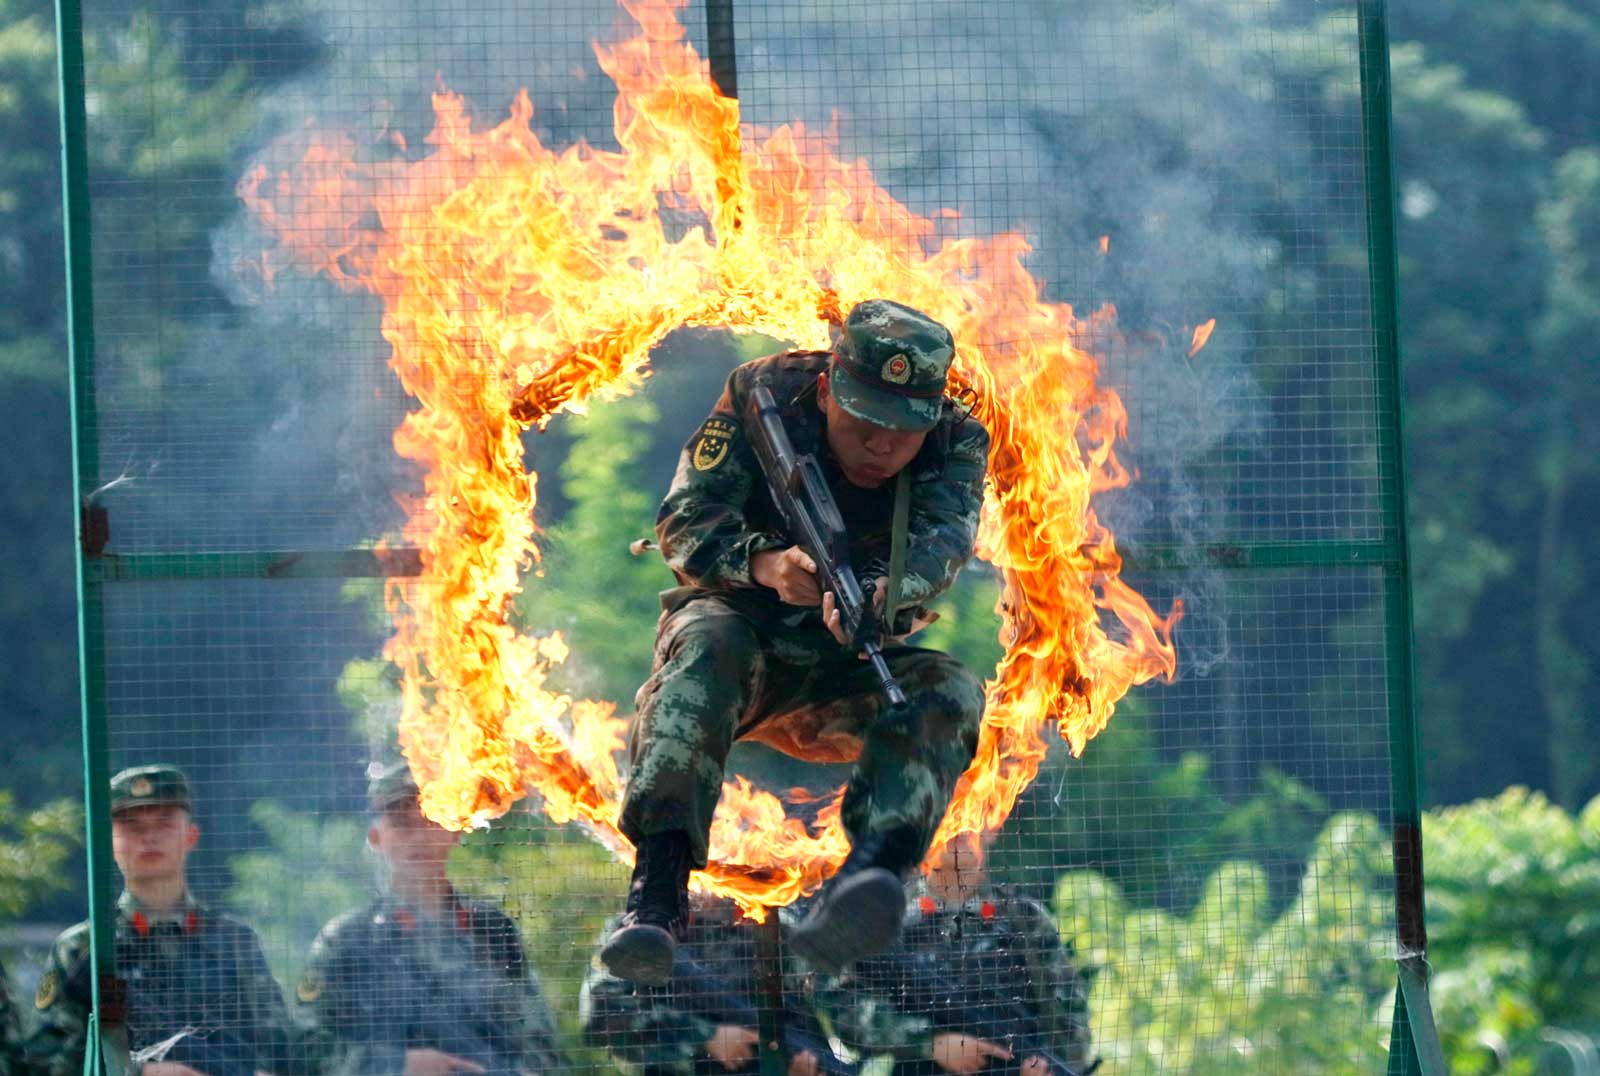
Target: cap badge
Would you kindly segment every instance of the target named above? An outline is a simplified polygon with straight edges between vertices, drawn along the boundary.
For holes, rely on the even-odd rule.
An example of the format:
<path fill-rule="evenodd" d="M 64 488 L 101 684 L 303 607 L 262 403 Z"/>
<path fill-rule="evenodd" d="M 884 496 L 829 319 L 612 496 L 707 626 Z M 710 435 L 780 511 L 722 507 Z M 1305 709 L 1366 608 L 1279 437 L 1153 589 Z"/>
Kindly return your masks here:
<path fill-rule="evenodd" d="M 911 363 L 904 354 L 896 354 L 885 362 L 880 372 L 882 380 L 891 384 L 902 385 L 908 382 L 911 376 Z"/>
<path fill-rule="evenodd" d="M 151 795 L 153 791 L 153 786 L 151 781 L 145 777 L 137 777 L 129 784 L 129 791 L 132 796 L 137 797 L 143 797 Z"/>

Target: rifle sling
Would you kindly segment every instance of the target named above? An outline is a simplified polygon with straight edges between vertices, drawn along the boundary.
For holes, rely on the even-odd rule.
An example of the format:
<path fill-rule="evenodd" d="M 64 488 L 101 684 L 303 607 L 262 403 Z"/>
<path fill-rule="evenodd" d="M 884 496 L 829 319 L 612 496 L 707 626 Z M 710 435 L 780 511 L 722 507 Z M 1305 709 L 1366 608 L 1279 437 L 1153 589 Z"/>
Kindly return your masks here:
<path fill-rule="evenodd" d="M 899 605 L 900 592 L 904 574 L 910 502 L 910 472 L 908 467 L 902 469 L 896 476 L 895 496 L 890 551 L 889 575 L 887 580 L 884 613 L 885 636 L 893 636 Z"/>

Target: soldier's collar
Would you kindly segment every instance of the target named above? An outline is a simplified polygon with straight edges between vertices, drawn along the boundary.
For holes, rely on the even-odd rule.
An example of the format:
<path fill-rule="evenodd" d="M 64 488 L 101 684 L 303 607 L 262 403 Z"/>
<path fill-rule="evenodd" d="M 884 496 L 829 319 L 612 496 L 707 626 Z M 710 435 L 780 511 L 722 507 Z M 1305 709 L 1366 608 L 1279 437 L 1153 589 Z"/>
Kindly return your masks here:
<path fill-rule="evenodd" d="M 386 893 L 380 900 L 373 916 L 373 922 L 380 925 L 386 922 L 394 922 L 404 933 L 416 930 L 419 920 L 430 921 L 433 917 L 419 915 L 413 907 L 403 902 L 394 893 Z M 453 922 L 458 929 L 469 930 L 473 927 L 473 912 L 454 887 L 450 885 L 446 897 L 446 910 L 442 918 L 432 921 L 441 922 Z"/>
<path fill-rule="evenodd" d="M 914 888 L 915 906 L 922 916 L 929 917 L 938 914 L 973 914 L 985 920 L 996 918 L 997 906 L 994 894 L 985 888 L 960 902 L 945 901 L 934 896 L 924 880 L 919 878 Z"/>
<path fill-rule="evenodd" d="M 125 919 L 138 935 L 147 936 L 154 927 L 166 924 L 174 924 L 180 927 L 185 935 L 200 932 L 204 922 L 203 908 L 186 889 L 178 905 L 173 908 L 160 912 L 152 911 L 130 891 L 125 889 L 118 898 L 117 907 L 118 914 Z"/>

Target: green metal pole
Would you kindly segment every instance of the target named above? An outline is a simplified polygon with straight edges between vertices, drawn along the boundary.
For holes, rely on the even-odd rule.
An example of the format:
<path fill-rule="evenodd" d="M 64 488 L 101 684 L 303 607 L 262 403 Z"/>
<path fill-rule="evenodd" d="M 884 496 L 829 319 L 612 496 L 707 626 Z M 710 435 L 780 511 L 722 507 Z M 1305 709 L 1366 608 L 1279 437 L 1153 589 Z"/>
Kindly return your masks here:
<path fill-rule="evenodd" d="M 114 1061 L 121 1050 L 100 1051 L 101 1033 L 117 1038 L 122 1031 L 121 994 L 117 991 L 112 911 L 115 901 L 109 827 L 109 793 L 102 587 L 85 579 L 84 563 L 102 541 L 102 516 L 89 501 L 99 484 L 98 436 L 94 386 L 94 345 L 83 21 L 80 0 L 56 0 L 58 83 L 67 281 L 67 318 L 75 514 L 77 520 L 75 582 L 78 600 L 79 666 L 85 790 L 86 845 L 91 931 L 93 1034 L 85 1062 L 86 1074 L 97 1076 L 104 1060 Z"/>
<path fill-rule="evenodd" d="M 1400 970 L 1391 1043 L 1391 1072 L 1446 1076 L 1426 989 L 1426 939 L 1422 856 L 1420 744 L 1416 719 L 1413 628 L 1406 507 L 1403 383 L 1398 323 L 1398 269 L 1392 147 L 1391 74 L 1385 0 L 1358 0 L 1358 36 L 1365 160 L 1373 338 L 1379 426 L 1379 460 L 1386 537 L 1395 554 L 1385 575 L 1385 596 L 1397 937 Z"/>

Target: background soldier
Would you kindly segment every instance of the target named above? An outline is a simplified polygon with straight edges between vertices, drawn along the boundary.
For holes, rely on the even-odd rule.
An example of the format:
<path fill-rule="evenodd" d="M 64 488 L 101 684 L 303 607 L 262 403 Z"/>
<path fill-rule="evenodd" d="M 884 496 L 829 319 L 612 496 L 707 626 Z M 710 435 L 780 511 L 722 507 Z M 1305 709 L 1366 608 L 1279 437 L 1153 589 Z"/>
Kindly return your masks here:
<path fill-rule="evenodd" d="M 695 896 L 693 917 L 676 952 L 672 975 L 664 987 L 645 986 L 611 975 L 597 956 L 582 988 L 580 1010 L 585 1038 L 620 1061 L 640 1067 L 643 1076 L 690 1076 L 725 1073 L 753 1074 L 759 1071 L 760 1022 L 755 970 L 756 957 L 755 924 L 743 918 L 733 902 Z M 786 975 L 783 1044 L 790 1076 L 855 1073 L 856 1067 L 835 1057 L 812 1008 L 804 1001 L 809 995 L 799 975 Z"/>
<path fill-rule="evenodd" d="M 126 887 L 117 904 L 114 931 L 117 972 L 126 985 L 126 1025 L 129 1049 L 142 1076 L 252 1076 L 257 1073 L 303 1071 L 305 1058 L 290 1049 L 296 1043 L 282 997 L 253 931 L 238 920 L 202 907 L 189 894 L 186 877 L 186 860 L 198 841 L 189 782 L 180 770 L 164 764 L 123 769 L 111 781 L 112 850 Z M 82 1076 L 91 999 L 90 933 L 87 921 L 65 931 L 54 944 L 36 993 L 37 1024 L 29 1049 L 41 1068 L 54 1076 Z"/>
<path fill-rule="evenodd" d="M 659 986 L 671 972 L 674 938 L 683 926 L 688 872 L 706 865 L 708 836 L 730 746 L 737 737 L 756 739 L 812 761 L 859 760 L 842 807 L 853 850 L 792 942 L 813 965 L 830 970 L 891 943 L 904 909 L 903 879 L 920 860 L 973 753 L 984 700 L 980 681 L 948 655 L 915 647 L 889 646 L 885 658 L 910 698 L 907 713 L 885 721 L 882 691 L 871 669 L 845 648 L 832 595 L 819 594 L 815 564 L 795 542 L 775 508 L 742 424 L 749 396 L 758 383 L 771 389 L 796 454 L 815 454 L 849 531 L 851 561 L 863 580 L 877 580 L 875 602 L 883 603 L 897 497 L 910 505 L 903 583 L 889 634 L 899 638 L 920 626 L 925 604 L 946 590 L 973 552 L 989 443 L 983 427 L 943 397 L 954 346 L 949 330 L 913 309 L 874 299 L 852 309 L 832 352 L 785 352 L 737 367 L 710 416 L 688 442 L 657 520 L 658 541 L 681 586 L 663 594 L 653 674 L 640 691 L 621 826 L 638 851 L 625 914 L 600 955 L 614 975 Z"/>
<path fill-rule="evenodd" d="M 21 1040 L 18 1016 L 10 994 L 10 980 L 4 967 L 0 965 L 0 1076 L 23 1076 L 30 1071 Z"/>
<path fill-rule="evenodd" d="M 1098 1066 L 1090 1061 L 1087 991 L 1092 974 L 1078 968 L 1071 942 L 1063 943 L 1045 907 L 1007 887 L 988 883 L 978 838 L 966 833 L 950 844 L 926 879 L 915 884 L 900 945 L 880 956 L 857 963 L 848 975 L 825 983 L 818 1000 L 842 1039 L 865 1050 L 894 1053 L 896 1076 L 931 1076 L 941 1073 L 1038 1076 L 1086 1076 Z"/>
<path fill-rule="evenodd" d="M 496 1076 L 553 1076 L 561 1070 L 551 1015 L 513 922 L 498 907 L 461 897 L 446 878 L 446 862 L 461 835 L 430 822 L 420 811 L 417 786 L 404 762 L 380 773 L 369 783 L 369 805 L 373 815 L 367 838 L 387 866 L 388 890 L 371 906 L 327 923 L 314 942 L 296 996 L 322 1036 L 333 1044 L 331 1071 L 349 1076 L 443 1076 L 450 1073 L 490 1073 Z"/>

